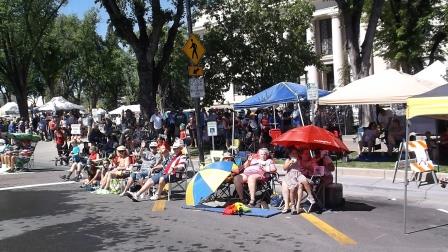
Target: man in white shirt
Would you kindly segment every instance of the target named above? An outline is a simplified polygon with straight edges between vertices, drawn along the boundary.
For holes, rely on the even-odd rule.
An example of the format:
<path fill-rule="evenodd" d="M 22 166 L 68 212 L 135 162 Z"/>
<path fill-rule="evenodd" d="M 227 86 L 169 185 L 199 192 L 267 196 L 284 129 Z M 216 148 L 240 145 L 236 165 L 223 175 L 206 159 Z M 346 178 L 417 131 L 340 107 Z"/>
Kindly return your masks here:
<path fill-rule="evenodd" d="M 163 131 L 162 126 L 163 128 L 163 117 L 159 111 L 157 109 L 154 114 L 150 117 L 151 128 L 156 137 L 157 137 L 164 132 L 161 131 Z"/>

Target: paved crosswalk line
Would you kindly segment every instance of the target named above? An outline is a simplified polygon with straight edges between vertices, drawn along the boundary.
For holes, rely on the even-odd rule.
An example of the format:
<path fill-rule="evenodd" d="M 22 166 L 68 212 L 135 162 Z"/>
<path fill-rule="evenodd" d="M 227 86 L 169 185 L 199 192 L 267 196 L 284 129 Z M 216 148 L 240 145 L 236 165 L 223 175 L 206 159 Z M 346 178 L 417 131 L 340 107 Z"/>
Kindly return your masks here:
<path fill-rule="evenodd" d="M 303 214 L 299 215 L 312 224 L 342 245 L 354 245 L 358 243 L 343 233 L 339 231 L 330 225 L 323 221 L 317 217 L 311 214 L 301 213 Z"/>
<path fill-rule="evenodd" d="M 53 183 L 35 184 L 19 186 L 10 187 L 0 188 L 0 191 L 11 190 L 18 189 L 31 188 L 36 187 L 49 186 L 56 185 L 69 184 L 76 183 L 73 181 L 68 181 L 64 182 L 57 182 Z"/>

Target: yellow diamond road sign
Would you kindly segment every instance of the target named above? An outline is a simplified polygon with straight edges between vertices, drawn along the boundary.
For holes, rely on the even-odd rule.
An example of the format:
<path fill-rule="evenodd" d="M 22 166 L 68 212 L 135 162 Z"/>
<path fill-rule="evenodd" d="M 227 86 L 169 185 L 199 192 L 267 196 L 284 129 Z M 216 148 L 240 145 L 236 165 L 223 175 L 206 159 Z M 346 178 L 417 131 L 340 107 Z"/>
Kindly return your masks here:
<path fill-rule="evenodd" d="M 204 72 L 202 67 L 196 66 L 188 66 L 188 72 L 189 76 L 203 76 Z"/>
<path fill-rule="evenodd" d="M 186 55 L 193 63 L 193 64 L 197 65 L 202 57 L 204 56 L 205 52 L 205 48 L 202 44 L 200 40 L 196 36 L 192 34 L 188 39 L 182 49 L 183 51 Z"/>

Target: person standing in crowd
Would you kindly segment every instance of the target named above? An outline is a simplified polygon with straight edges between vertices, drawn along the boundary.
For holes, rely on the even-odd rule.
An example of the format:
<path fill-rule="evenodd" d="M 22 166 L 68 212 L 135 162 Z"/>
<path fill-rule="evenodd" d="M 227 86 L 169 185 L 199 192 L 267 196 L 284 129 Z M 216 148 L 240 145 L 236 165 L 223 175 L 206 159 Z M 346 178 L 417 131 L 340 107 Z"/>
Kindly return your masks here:
<path fill-rule="evenodd" d="M 196 142 L 197 134 L 196 129 L 197 125 L 196 122 L 195 113 L 190 113 L 190 114 L 187 126 L 189 133 L 191 141 L 190 147 L 194 147 L 196 146 Z"/>
<path fill-rule="evenodd" d="M 47 131 L 47 122 L 44 116 L 41 116 L 40 121 L 39 119 L 38 127 L 39 133 L 41 137 L 42 140 L 46 141 L 48 140 Z"/>
<path fill-rule="evenodd" d="M 15 120 L 10 120 L 10 122 L 8 126 L 8 133 L 16 133 L 16 125 L 14 121 Z"/>
<path fill-rule="evenodd" d="M 301 115 L 300 111 L 299 106 L 300 105 L 296 104 L 294 106 L 294 111 L 293 111 L 291 116 L 292 122 L 293 127 L 299 127 L 303 125 L 302 118 L 301 120 Z"/>
<path fill-rule="evenodd" d="M 175 115 L 173 111 L 172 111 L 168 113 L 168 116 L 166 122 L 167 129 L 166 131 L 167 139 L 166 139 L 169 143 L 173 143 L 175 138 L 175 128 L 176 122 Z"/>
<path fill-rule="evenodd" d="M 48 125 L 49 131 L 49 139 L 52 140 L 54 139 L 54 134 L 56 129 L 57 123 L 56 124 L 56 119 L 54 117 L 49 121 Z"/>
<path fill-rule="evenodd" d="M 156 137 L 163 133 L 163 117 L 161 113 L 156 109 L 154 114 L 151 116 L 150 121 L 150 125 L 153 135 Z"/>

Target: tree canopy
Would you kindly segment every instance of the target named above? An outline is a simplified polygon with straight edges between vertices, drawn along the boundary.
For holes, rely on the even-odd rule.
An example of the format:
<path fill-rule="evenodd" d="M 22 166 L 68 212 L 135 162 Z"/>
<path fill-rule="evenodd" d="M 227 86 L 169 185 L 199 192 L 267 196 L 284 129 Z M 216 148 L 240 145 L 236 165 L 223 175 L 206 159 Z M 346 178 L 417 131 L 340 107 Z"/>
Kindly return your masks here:
<path fill-rule="evenodd" d="M 208 2 L 204 14 L 209 15 L 211 22 L 206 23 L 206 32 L 204 36 L 205 45 L 207 52 L 205 57 L 206 67 L 205 76 L 207 85 L 205 102 L 210 104 L 213 100 L 221 98 L 222 92 L 228 90 L 230 82 L 234 84 L 236 90 L 246 95 L 251 95 L 259 91 L 282 81 L 288 81 L 299 82 L 300 77 L 305 73 L 304 67 L 318 63 L 318 59 L 313 50 L 313 45 L 307 43 L 305 34 L 312 17 L 313 7 L 310 1 L 254 0 L 241 1 L 220 0 Z"/>
<path fill-rule="evenodd" d="M 448 31 L 447 16 L 447 12 L 448 8 L 446 2 L 439 0 L 417 0 L 413 1 L 393 0 L 387 0 L 382 12 L 377 36 L 375 40 L 375 45 L 379 55 L 391 63 L 397 68 L 409 74 L 413 74 L 423 69 L 427 60 L 430 63 L 438 59 L 443 59 L 444 47 L 448 39 L 447 35 Z"/>

